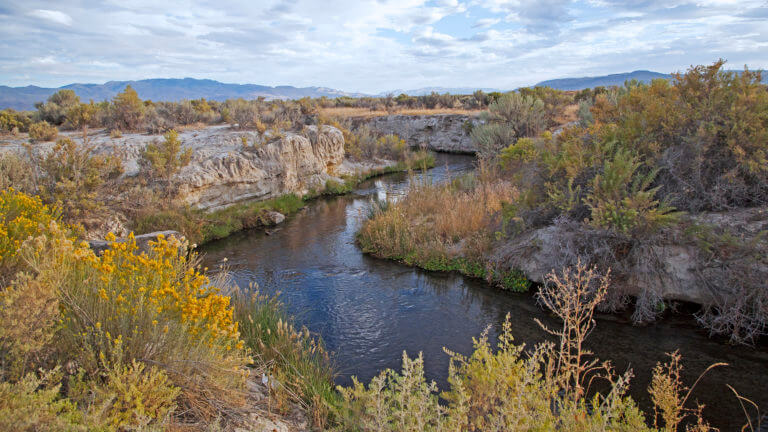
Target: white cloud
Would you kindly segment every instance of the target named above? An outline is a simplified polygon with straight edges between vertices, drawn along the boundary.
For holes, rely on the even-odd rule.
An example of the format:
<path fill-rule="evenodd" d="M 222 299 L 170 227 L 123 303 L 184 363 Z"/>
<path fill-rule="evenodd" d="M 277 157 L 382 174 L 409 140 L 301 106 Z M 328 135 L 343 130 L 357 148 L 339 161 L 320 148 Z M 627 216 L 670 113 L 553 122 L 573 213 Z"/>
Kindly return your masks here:
<path fill-rule="evenodd" d="M 41 9 L 37 9 L 30 12 L 29 11 L 29 15 L 44 19 L 53 22 L 69 26 L 72 24 L 72 18 L 64 12 L 53 10 Z"/>
<path fill-rule="evenodd" d="M 92 5 L 80 0 L 58 0 L 58 10 L 50 10 L 50 1 L 26 0 L 24 7 L 6 8 L 0 19 L 0 84 L 57 86 L 73 82 L 102 82 L 111 80 L 190 76 L 232 82 L 267 84 L 314 85 L 374 93 L 395 88 L 414 88 L 430 86 L 513 88 L 556 77 L 650 69 L 665 72 L 682 69 L 691 64 L 710 63 L 722 56 L 734 66 L 768 67 L 768 11 L 763 0 L 730 1 L 726 0 L 646 0 L 626 3 L 616 0 L 338 0 L 329 3 L 310 0 L 232 1 L 197 0 L 112 0 L 107 4 Z"/>
<path fill-rule="evenodd" d="M 473 28 L 487 28 L 492 26 L 500 22 L 502 20 L 498 18 L 484 18 L 482 19 L 478 19 L 473 26 Z"/>

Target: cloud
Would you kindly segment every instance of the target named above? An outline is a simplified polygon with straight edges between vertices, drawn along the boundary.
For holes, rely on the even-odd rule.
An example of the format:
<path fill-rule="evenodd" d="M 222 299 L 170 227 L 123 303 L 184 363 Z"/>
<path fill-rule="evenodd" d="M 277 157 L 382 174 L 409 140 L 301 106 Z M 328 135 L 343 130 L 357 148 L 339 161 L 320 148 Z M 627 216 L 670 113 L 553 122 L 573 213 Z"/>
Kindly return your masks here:
<path fill-rule="evenodd" d="M 500 22 L 502 20 L 499 18 L 482 18 L 484 19 L 479 19 L 474 23 L 473 28 L 487 28 L 492 26 Z"/>
<path fill-rule="evenodd" d="M 764 0 L 643 0 L 636 2 L 601 0 L 338 0 L 331 3 L 308 0 L 231 0 L 224 3 L 213 0 L 108 0 L 98 3 L 81 0 L 58 0 L 54 11 L 49 0 L 27 0 L 23 3 L 0 5 L 0 84 L 57 86 L 74 82 L 91 82 L 158 77 L 192 77 L 272 85 L 320 86 L 375 93 L 395 88 L 444 87 L 491 87 L 509 89 L 554 77 L 589 75 L 647 69 L 669 72 L 725 57 L 735 67 L 768 68 L 768 7 Z"/>
<path fill-rule="evenodd" d="M 70 26 L 72 23 L 72 18 L 64 12 L 53 10 L 41 9 L 37 9 L 30 12 L 29 11 L 29 15 L 67 26 Z"/>

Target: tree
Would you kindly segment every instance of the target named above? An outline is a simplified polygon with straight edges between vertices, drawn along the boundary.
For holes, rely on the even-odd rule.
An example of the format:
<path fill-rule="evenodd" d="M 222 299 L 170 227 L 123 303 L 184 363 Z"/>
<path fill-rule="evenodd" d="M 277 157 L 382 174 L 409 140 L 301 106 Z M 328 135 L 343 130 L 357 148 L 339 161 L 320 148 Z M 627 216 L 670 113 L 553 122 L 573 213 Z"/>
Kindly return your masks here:
<path fill-rule="evenodd" d="M 109 113 L 105 120 L 105 127 L 110 130 L 132 131 L 140 128 L 143 120 L 145 107 L 135 90 L 129 84 L 123 92 L 116 95 L 113 99 L 109 107 Z"/>
<path fill-rule="evenodd" d="M 73 90 L 68 89 L 64 89 L 58 91 L 49 97 L 46 103 L 39 102 L 34 105 L 38 110 L 38 115 L 40 119 L 54 125 L 61 125 L 66 119 L 66 112 L 72 107 L 80 104 L 80 100 Z"/>

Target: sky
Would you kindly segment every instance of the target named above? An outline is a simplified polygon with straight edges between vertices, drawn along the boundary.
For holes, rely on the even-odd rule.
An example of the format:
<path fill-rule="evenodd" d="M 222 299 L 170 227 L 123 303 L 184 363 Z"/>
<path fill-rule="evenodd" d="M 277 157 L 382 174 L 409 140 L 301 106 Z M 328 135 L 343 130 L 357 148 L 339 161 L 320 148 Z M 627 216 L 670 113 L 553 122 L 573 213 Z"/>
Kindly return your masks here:
<path fill-rule="evenodd" d="M 764 69 L 768 67 L 768 0 L 642 0 L 632 1 L 596 0 L 428 0 L 247 0 L 237 1 L 123 0 L 89 1 L 80 0 L 20 1 L 0 0 L 0 85 L 56 87 L 74 82 L 89 83 L 150 78 L 208 78 L 225 82 L 270 85 L 321 86 L 353 92 L 375 93 L 432 86 L 511 89 L 553 78 L 603 75 L 643 69 L 668 73 L 726 58 L 729 69 Z"/>

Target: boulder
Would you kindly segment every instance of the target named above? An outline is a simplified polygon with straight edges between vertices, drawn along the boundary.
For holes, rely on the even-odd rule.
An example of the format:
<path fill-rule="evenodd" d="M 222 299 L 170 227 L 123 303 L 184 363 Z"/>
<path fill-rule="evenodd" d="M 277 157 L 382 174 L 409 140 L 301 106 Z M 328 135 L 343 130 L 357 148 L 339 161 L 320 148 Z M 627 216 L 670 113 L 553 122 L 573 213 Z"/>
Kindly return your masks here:
<path fill-rule="evenodd" d="M 263 216 L 263 222 L 267 225 L 273 226 L 282 223 L 285 219 L 285 215 L 279 212 L 275 211 L 266 211 Z"/>

